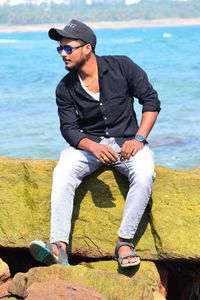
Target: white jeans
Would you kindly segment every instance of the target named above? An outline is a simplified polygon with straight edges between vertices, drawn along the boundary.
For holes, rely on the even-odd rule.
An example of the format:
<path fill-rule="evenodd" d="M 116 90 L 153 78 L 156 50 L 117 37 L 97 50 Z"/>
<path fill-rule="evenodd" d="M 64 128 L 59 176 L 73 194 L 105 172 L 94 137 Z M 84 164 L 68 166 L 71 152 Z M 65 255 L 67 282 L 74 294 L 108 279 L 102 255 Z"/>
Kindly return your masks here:
<path fill-rule="evenodd" d="M 103 165 L 93 154 L 87 151 L 77 149 L 70 146 L 61 152 L 61 155 L 57 165 L 54 170 L 53 175 L 53 179 L 51 201 L 51 227 L 50 242 L 62 241 L 68 244 L 71 227 L 71 223 L 75 191 L 82 181 L 83 178 L 96 170 Z M 154 161 L 153 154 L 148 145 L 145 145 L 143 149 L 138 152 L 135 156 L 130 158 L 128 161 L 120 160 L 113 164 L 114 168 L 123 174 L 127 176 L 130 183 L 125 203 L 125 206 L 121 225 L 118 231 L 118 236 L 122 238 L 131 239 L 134 235 L 150 198 L 151 190 L 154 178 Z M 103 138 L 100 143 L 111 146 L 118 154 L 120 152 L 120 148 L 113 138 Z"/>

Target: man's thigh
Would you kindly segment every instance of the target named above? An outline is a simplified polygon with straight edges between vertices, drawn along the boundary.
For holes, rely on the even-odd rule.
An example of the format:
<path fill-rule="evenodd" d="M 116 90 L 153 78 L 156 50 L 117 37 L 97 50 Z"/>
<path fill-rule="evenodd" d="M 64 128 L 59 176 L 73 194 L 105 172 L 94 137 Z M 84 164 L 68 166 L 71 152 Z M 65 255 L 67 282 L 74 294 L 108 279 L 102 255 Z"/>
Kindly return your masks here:
<path fill-rule="evenodd" d="M 58 163 L 55 169 L 54 168 L 54 173 L 56 172 L 60 173 L 71 174 L 75 175 L 81 178 L 93 172 L 97 169 L 102 165 L 102 163 L 98 161 L 96 157 L 91 153 L 90 152 L 74 148 L 75 147 L 68 146 L 68 147 L 64 149 L 61 153 Z"/>
<path fill-rule="evenodd" d="M 115 164 L 114 163 L 114 168 L 120 172 L 128 177 L 131 175 L 137 175 L 146 176 L 144 175 L 150 176 L 154 176 L 154 155 L 152 151 L 149 147 L 148 145 L 145 145 L 142 150 L 138 151 L 135 156 L 131 157 L 128 161 L 121 159 Z"/>

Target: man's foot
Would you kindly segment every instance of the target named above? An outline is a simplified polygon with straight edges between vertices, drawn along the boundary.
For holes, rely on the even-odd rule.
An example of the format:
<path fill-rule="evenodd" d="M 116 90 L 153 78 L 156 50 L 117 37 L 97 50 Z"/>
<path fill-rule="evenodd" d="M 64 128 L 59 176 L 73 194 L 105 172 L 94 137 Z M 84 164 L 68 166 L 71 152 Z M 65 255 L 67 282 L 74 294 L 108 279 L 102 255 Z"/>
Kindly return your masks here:
<path fill-rule="evenodd" d="M 68 260 L 68 256 L 66 252 L 66 244 L 64 248 L 63 242 L 47 243 L 45 243 L 41 241 L 32 241 L 30 244 L 30 252 L 33 257 L 38 261 L 43 263 L 47 265 L 57 264 L 61 264 L 65 266 L 69 265 Z"/>
<path fill-rule="evenodd" d="M 55 244 L 57 243 L 51 243 L 53 252 L 56 256 L 59 256 L 59 250 L 57 245 Z M 59 242 L 60 245 L 65 253 L 67 253 L 67 247 L 66 243 L 62 242 Z"/>
<path fill-rule="evenodd" d="M 136 266 L 140 264 L 140 258 L 139 256 L 134 249 L 134 245 L 130 243 L 122 241 L 119 241 L 115 249 L 115 260 L 116 258 L 118 262 L 121 267 L 127 267 Z"/>

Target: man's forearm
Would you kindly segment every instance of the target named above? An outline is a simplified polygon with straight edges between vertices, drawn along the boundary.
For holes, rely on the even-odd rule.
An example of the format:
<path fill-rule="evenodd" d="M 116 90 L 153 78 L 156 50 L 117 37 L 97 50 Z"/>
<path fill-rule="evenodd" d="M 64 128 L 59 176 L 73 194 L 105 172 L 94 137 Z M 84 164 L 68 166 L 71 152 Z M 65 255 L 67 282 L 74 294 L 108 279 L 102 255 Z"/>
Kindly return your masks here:
<path fill-rule="evenodd" d="M 78 143 L 77 147 L 82 150 L 87 150 L 85 151 L 93 152 L 93 148 L 96 146 L 97 146 L 98 143 L 95 142 L 88 138 L 84 138 Z"/>
<path fill-rule="evenodd" d="M 138 135 L 142 135 L 145 139 L 147 138 L 150 132 L 153 127 L 158 115 L 158 112 L 143 112 L 141 122 L 139 128 L 137 132 Z"/>

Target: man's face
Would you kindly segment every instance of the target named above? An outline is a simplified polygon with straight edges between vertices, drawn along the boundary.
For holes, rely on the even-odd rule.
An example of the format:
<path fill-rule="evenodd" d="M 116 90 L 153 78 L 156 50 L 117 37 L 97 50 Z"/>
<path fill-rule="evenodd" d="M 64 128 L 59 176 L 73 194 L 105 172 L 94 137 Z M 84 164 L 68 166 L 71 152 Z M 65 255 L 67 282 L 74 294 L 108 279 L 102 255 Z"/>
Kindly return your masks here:
<path fill-rule="evenodd" d="M 65 63 L 65 68 L 69 71 L 73 70 L 77 70 L 84 65 L 87 56 L 87 52 L 85 49 L 85 47 L 89 44 L 84 44 L 84 42 L 77 40 L 73 40 L 65 38 L 63 38 L 60 42 L 61 50 L 60 54 L 62 58 Z M 62 48 L 65 46 L 69 46 L 68 50 L 69 49 L 71 53 L 69 53 Z M 70 48 L 71 46 L 71 50 Z"/>

